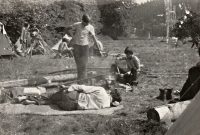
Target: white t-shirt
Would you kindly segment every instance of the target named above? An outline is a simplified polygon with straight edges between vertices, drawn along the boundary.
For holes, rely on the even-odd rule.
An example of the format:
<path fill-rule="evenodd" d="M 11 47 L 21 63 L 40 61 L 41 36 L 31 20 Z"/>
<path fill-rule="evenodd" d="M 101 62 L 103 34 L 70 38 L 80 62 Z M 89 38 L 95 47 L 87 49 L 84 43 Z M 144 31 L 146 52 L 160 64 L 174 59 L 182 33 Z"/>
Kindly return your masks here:
<path fill-rule="evenodd" d="M 93 26 L 89 24 L 86 26 L 84 28 L 81 22 L 76 22 L 78 23 L 75 23 L 72 25 L 71 26 L 74 31 L 75 29 L 75 34 L 74 36 L 75 40 L 75 44 L 84 46 L 85 45 L 89 45 L 89 35 L 95 35 L 95 31 Z"/>
<path fill-rule="evenodd" d="M 140 61 L 138 57 L 134 55 L 132 55 L 131 59 L 130 59 L 125 56 L 126 57 L 121 57 L 117 59 L 120 60 L 126 60 L 127 68 L 129 72 L 133 67 L 137 69 L 137 71 L 140 71 Z"/>
<path fill-rule="evenodd" d="M 77 91 L 79 92 L 78 103 L 78 110 L 82 110 L 95 109 L 100 109 L 110 107 L 110 104 L 112 99 L 111 97 L 106 91 L 103 87 L 92 86 L 78 85 L 71 85 L 68 90 L 69 91 Z"/>

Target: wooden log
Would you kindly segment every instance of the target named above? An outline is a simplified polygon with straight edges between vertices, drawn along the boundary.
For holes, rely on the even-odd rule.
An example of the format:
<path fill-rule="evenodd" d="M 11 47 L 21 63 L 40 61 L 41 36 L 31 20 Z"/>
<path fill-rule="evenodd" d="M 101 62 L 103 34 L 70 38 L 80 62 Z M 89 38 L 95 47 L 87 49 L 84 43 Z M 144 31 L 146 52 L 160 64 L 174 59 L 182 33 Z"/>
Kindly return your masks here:
<path fill-rule="evenodd" d="M 58 70 L 50 72 L 42 71 L 36 71 L 36 73 L 43 74 L 53 74 L 63 72 L 72 71 L 76 71 L 76 69 L 74 68 L 67 68 L 69 69 Z M 108 70 L 111 68 L 109 67 L 90 67 L 86 68 L 89 69 L 92 70 L 90 69 L 95 70 Z"/>
<path fill-rule="evenodd" d="M 145 75 L 146 77 L 155 78 L 161 77 L 174 78 L 183 78 L 180 76 L 170 76 L 162 75 L 164 76 L 158 75 Z"/>
<path fill-rule="evenodd" d="M 188 75 L 188 73 L 149 73 L 149 75 Z"/>
<path fill-rule="evenodd" d="M 61 82 L 52 82 L 48 83 L 50 82 L 43 84 L 39 85 L 42 87 L 48 88 L 53 87 L 58 87 L 60 85 L 69 85 L 75 83 L 77 83 L 78 80 L 71 80 L 73 81 Z M 88 85 L 91 86 L 95 86 L 96 84 L 96 79 L 94 78 L 100 77 L 105 75 L 100 75 L 94 76 L 94 73 L 93 75 L 87 78 L 88 79 L 82 79 L 84 80 L 88 80 Z"/>
<path fill-rule="evenodd" d="M 76 71 L 76 69 L 74 68 L 67 68 L 69 69 L 58 70 L 50 72 L 42 71 L 36 71 L 36 73 L 43 74 L 53 74 L 63 72 L 72 71 Z M 108 70 L 112 67 L 89 67 L 86 69 L 93 70 Z M 121 67 L 122 69 L 126 69 L 126 67 Z M 144 67 L 143 63 L 142 65 L 141 63 L 141 67 Z M 141 72 L 145 72 L 145 73 L 148 71 L 139 71 Z"/>
<path fill-rule="evenodd" d="M 65 81 L 72 80 L 77 78 L 77 74 L 64 74 L 62 75 L 50 76 L 42 77 L 38 76 L 40 77 L 34 77 L 26 79 L 14 80 L 2 82 L 0 82 L 0 87 L 11 87 L 26 86 L 34 86 L 42 84 L 48 83 L 48 80 L 51 80 L 51 82 Z"/>
<path fill-rule="evenodd" d="M 199 115 L 200 107 L 200 92 L 198 92 L 194 98 L 193 98 L 191 102 L 188 106 L 180 116 L 173 124 L 169 129 L 165 135 L 199 135 L 200 131 L 199 125 L 200 119 Z"/>
<path fill-rule="evenodd" d="M 187 107 L 190 103 L 191 101 L 187 100 L 189 101 L 178 102 L 173 104 L 169 104 L 156 107 L 149 109 L 147 113 L 147 117 L 149 120 L 153 120 L 161 122 L 172 121 L 176 120 Z"/>
<path fill-rule="evenodd" d="M 48 88 L 57 87 L 61 85 L 66 85 L 64 86 L 68 88 L 70 86 L 65 86 L 67 85 L 62 83 L 56 82 L 52 82 L 54 83 L 48 83 L 39 85 L 42 87 Z"/>
<path fill-rule="evenodd" d="M 65 81 L 75 79 L 77 78 L 77 74 L 62 74 L 64 75 L 60 75 L 48 76 L 44 77 L 45 79 L 50 80 L 53 82 L 60 81 Z"/>
<path fill-rule="evenodd" d="M 56 87 L 60 85 L 60 83 L 58 82 L 54 82 L 52 83 L 47 83 L 39 85 L 42 87 L 48 88 L 52 87 Z"/>
<path fill-rule="evenodd" d="M 26 84 L 28 84 L 28 79 L 22 79 L 18 80 L 14 80 L 2 82 L 0 82 L 0 87 L 15 87 L 22 86 Z"/>

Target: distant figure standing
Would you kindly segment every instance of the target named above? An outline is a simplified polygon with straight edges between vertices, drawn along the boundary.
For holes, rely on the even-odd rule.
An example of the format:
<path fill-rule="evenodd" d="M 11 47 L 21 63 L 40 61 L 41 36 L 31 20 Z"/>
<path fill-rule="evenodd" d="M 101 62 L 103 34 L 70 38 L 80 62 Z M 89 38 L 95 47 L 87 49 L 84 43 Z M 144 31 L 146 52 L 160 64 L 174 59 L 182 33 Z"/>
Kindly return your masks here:
<path fill-rule="evenodd" d="M 29 29 L 30 25 L 26 22 L 24 22 L 24 25 L 23 25 L 21 34 L 20 39 L 20 44 L 22 44 L 22 49 L 24 49 L 28 47 L 29 46 L 28 43 L 29 45 L 30 35 Z"/>
<path fill-rule="evenodd" d="M 75 61 L 76 63 L 78 75 L 77 79 L 80 80 L 82 80 L 86 78 L 86 70 L 88 61 L 89 53 L 89 36 L 90 34 L 94 42 L 94 45 L 98 46 L 97 45 L 97 40 L 95 35 L 95 31 L 94 27 L 90 24 L 90 17 L 86 14 L 85 13 L 82 17 L 82 22 L 78 22 L 68 27 L 67 26 L 67 30 L 73 38 L 72 40 L 76 40 L 74 42 L 73 48 L 74 48 L 73 52 Z M 74 35 L 72 35 L 72 33 L 68 30 L 72 30 L 71 29 L 75 31 Z M 83 84 L 85 82 L 83 81 L 78 81 L 79 84 Z"/>

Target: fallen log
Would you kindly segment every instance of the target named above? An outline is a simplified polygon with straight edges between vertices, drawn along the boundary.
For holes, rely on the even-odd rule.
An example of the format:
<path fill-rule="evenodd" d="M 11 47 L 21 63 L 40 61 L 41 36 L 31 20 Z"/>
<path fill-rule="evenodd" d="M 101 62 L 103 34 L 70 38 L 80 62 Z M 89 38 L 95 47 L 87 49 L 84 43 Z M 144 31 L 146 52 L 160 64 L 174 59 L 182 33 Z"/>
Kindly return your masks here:
<path fill-rule="evenodd" d="M 48 76 L 44 77 L 45 79 L 50 80 L 53 82 L 60 81 L 65 81 L 75 79 L 77 78 L 77 74 L 62 74 L 64 75 L 60 75 Z"/>
<path fill-rule="evenodd" d="M 169 129 L 165 135 L 199 135 L 200 131 L 199 125 L 200 119 L 199 115 L 200 107 L 200 91 L 199 94 L 198 92 L 194 98 L 193 98 L 191 102 L 188 106 L 180 116 L 173 124 Z"/>
<path fill-rule="evenodd" d="M 146 77 L 155 78 L 161 77 L 174 78 L 183 78 L 180 76 L 170 76 L 162 75 L 164 76 L 158 75 L 147 75 L 149 74 L 145 75 Z"/>
<path fill-rule="evenodd" d="M 153 120 L 161 122 L 165 122 L 170 120 L 171 121 L 175 121 L 187 107 L 190 103 L 191 101 L 187 100 L 189 101 L 177 102 L 178 103 L 164 105 L 152 108 L 148 110 L 147 115 L 148 120 Z"/>
<path fill-rule="evenodd" d="M 69 72 L 73 71 L 77 71 L 76 70 L 75 68 L 67 68 L 69 69 L 58 70 L 50 72 L 42 71 L 38 71 L 40 70 L 36 71 L 36 73 L 43 74 L 53 74 L 57 73 L 71 71 Z M 89 67 L 86 69 L 93 70 L 110 70 L 111 67 Z M 126 67 L 121 67 L 121 68 L 126 70 Z M 144 67 L 144 66 L 142 63 L 140 67 Z M 143 72 L 147 73 L 147 71 L 141 71 L 139 72 Z"/>
<path fill-rule="evenodd" d="M 188 75 L 188 73 L 149 73 L 149 75 Z"/>
<path fill-rule="evenodd" d="M 63 72 L 71 71 L 75 71 L 78 69 L 72 68 L 67 68 L 69 69 L 58 70 L 50 72 L 42 71 L 36 71 L 36 73 L 43 74 L 53 74 Z M 89 67 L 86 69 L 92 69 L 95 70 L 93 69 L 98 70 L 108 70 L 111 68 L 109 67 Z"/>
<path fill-rule="evenodd" d="M 8 81 L 0 82 L 0 87 L 12 87 L 27 86 L 34 86 L 42 84 L 48 83 L 49 79 L 52 82 L 65 81 L 72 80 L 77 78 L 77 74 L 65 74 L 61 75 L 49 76 L 44 77 L 40 76 L 36 77 L 32 77 L 27 79 L 14 80 Z"/>
<path fill-rule="evenodd" d="M 74 81 L 60 82 L 49 82 L 51 83 L 48 82 L 44 84 L 39 85 L 39 86 L 47 88 L 53 87 L 57 87 L 61 85 L 69 85 L 75 83 L 77 83 L 78 80 L 74 80 Z M 98 75 L 94 76 L 94 74 L 89 77 L 85 79 L 84 79 L 78 81 L 86 81 L 87 80 L 88 81 L 88 85 L 91 86 L 95 86 L 96 84 L 96 79 L 94 79 L 102 76 L 104 76 L 104 74 L 100 75 Z"/>
<path fill-rule="evenodd" d="M 39 85 L 42 87 L 48 88 L 52 87 L 56 87 L 62 84 L 58 82 L 54 82 L 52 83 L 47 83 Z"/>
<path fill-rule="evenodd" d="M 12 87 L 25 86 L 23 85 L 28 84 L 28 79 L 22 79 L 18 80 L 14 80 L 2 82 L 0 82 L 0 87 Z"/>

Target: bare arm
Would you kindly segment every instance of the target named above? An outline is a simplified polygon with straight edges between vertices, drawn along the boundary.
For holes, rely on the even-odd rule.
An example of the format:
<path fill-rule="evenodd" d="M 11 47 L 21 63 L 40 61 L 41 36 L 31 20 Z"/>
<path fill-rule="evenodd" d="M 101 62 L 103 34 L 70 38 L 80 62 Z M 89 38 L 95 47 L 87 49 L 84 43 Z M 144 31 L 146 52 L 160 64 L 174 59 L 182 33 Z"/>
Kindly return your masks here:
<path fill-rule="evenodd" d="M 92 37 L 94 44 L 98 49 L 99 50 L 100 50 L 98 45 L 97 44 L 97 39 L 95 35 L 92 35 Z"/>
<path fill-rule="evenodd" d="M 127 58 L 125 57 L 117 57 L 115 60 L 115 64 L 118 65 L 121 60 L 125 60 Z"/>
<path fill-rule="evenodd" d="M 140 68 L 140 62 L 139 57 L 138 59 L 135 55 L 134 59 L 135 63 L 134 61 L 136 70 L 138 70 L 139 72 Z"/>
<path fill-rule="evenodd" d="M 94 86 L 96 87 L 92 86 L 80 85 L 71 85 L 68 90 L 69 92 L 72 91 L 76 91 L 84 93 L 90 93 L 100 90 L 104 89 L 101 87 Z"/>

